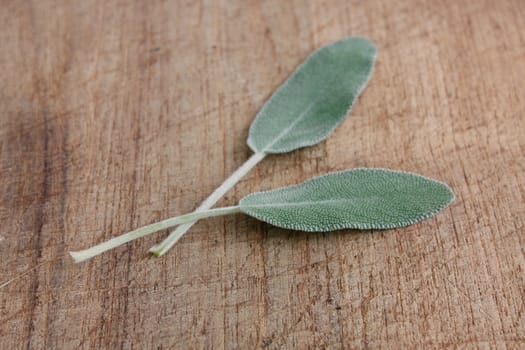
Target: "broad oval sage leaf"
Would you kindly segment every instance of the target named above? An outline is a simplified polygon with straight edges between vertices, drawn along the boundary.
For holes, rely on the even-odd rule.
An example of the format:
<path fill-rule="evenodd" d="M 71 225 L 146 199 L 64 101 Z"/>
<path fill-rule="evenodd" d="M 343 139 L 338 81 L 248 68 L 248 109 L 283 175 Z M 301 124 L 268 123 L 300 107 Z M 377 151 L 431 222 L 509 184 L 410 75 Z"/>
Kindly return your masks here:
<path fill-rule="evenodd" d="M 284 153 L 303 147 L 316 144 L 325 139 L 347 116 L 354 102 L 366 85 L 371 75 L 376 55 L 376 49 L 373 43 L 366 38 L 356 37 L 350 37 L 330 44 L 319 49 L 309 56 L 288 79 L 269 99 L 257 115 L 249 131 L 248 145 L 255 153 Z"/>
<path fill-rule="evenodd" d="M 452 190 L 445 184 L 416 174 L 382 169 L 354 169 L 317 177 L 300 184 L 270 191 L 250 194 L 239 201 L 241 211 L 258 219 L 279 227 L 296 230 L 320 232 L 351 228 L 358 229 L 380 229 L 395 228 L 409 225 L 429 217 L 448 206 L 454 198 Z"/>
<path fill-rule="evenodd" d="M 452 190 L 445 184 L 416 174 L 382 169 L 355 169 L 330 174 L 314 178 L 301 184 L 265 192 L 254 193 L 245 197 L 235 206 L 197 211 L 168 219 L 136 229 L 85 250 L 70 253 L 76 262 L 83 261 L 130 241 L 169 227 L 205 218 L 243 212 L 258 219 L 283 228 L 307 231 L 329 231 L 348 228 L 367 229 L 378 229 L 395 228 L 412 224 L 429 217 L 448 206 L 455 199 Z"/>
<path fill-rule="evenodd" d="M 210 208 L 249 171 L 269 153 L 283 153 L 302 147 L 313 145 L 325 139 L 347 116 L 354 102 L 365 86 L 371 76 L 377 50 L 372 42 L 363 37 L 349 37 L 330 44 L 319 49 L 309 56 L 263 106 L 251 126 L 247 143 L 255 153 L 204 200 L 196 211 L 206 210 Z M 196 222 L 189 222 L 179 226 L 162 242 L 151 248 L 150 252 L 158 256 L 165 254 L 191 227 Z"/>

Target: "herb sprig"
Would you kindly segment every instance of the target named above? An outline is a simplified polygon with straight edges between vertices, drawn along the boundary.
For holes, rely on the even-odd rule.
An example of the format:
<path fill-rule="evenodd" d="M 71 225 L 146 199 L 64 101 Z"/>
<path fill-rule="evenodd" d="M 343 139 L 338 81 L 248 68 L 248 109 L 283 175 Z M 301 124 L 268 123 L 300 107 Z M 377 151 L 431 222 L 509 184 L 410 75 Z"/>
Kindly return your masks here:
<path fill-rule="evenodd" d="M 243 213 L 270 224 L 287 229 L 307 231 L 331 231 L 341 229 L 380 229 L 395 228 L 410 225 L 433 215 L 453 202 L 454 194 L 446 184 L 416 174 L 384 169 L 352 169 L 317 177 L 300 184 L 270 191 L 253 193 L 243 198 L 234 206 L 210 209 L 221 197 L 268 154 L 283 153 L 322 142 L 343 121 L 370 78 L 376 57 L 376 48 L 367 38 L 351 37 L 333 43 L 321 48 L 308 57 L 263 106 L 251 126 L 247 143 L 255 153 L 211 194 L 194 212 L 171 218 L 139 228 L 88 249 L 70 253 L 76 262 L 83 261 L 128 242 L 160 230 L 179 225 L 163 242 L 151 248 L 150 252 L 158 256 L 163 255 L 200 219 L 231 214 Z"/>

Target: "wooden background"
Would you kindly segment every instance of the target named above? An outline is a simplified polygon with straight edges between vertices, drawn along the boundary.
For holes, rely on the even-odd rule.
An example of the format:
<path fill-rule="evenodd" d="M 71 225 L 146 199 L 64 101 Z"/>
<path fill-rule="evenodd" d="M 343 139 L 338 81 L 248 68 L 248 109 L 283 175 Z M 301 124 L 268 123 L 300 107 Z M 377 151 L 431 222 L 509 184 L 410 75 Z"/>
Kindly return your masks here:
<path fill-rule="evenodd" d="M 404 348 L 525 349 L 525 2 L 521 0 L 372 1 L 55 1 L 3 1 L 0 10 L 0 285 L 0 349 L 133 349 L 281 349 Z M 454 204 L 436 217 L 404 229 L 375 232 L 342 231 L 326 234 L 309 234 L 278 229 L 240 215 L 199 222 L 163 259 L 149 256 L 146 249 L 166 236 L 166 231 L 129 244 L 83 264 L 74 265 L 66 252 L 90 246 L 136 227 L 191 210 L 251 154 L 245 142 L 249 125 L 264 102 L 310 52 L 328 42 L 350 35 L 368 35 L 379 47 L 377 66 L 371 82 L 345 122 L 324 144 L 266 159 L 219 202 L 223 205 L 233 204 L 245 194 L 297 182 L 329 171 L 371 166 L 413 171 L 450 183 L 458 196 Z"/>

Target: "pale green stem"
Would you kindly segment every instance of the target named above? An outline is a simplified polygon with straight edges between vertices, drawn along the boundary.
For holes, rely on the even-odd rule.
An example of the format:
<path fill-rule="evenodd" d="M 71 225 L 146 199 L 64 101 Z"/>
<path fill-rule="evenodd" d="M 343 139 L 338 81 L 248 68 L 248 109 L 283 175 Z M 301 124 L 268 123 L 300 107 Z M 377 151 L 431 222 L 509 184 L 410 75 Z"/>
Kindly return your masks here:
<path fill-rule="evenodd" d="M 129 232 L 87 249 L 69 253 L 77 263 L 88 259 L 133 240 L 147 235 L 176 225 L 195 221 L 204 218 L 232 214 L 240 212 L 239 206 L 231 206 L 203 211 L 195 212 L 167 219 L 153 224 L 147 225 Z"/>
<path fill-rule="evenodd" d="M 259 162 L 265 157 L 266 153 L 254 153 L 251 157 L 224 181 L 208 198 L 204 200 L 194 213 L 209 209 L 230 189 Z M 167 252 L 195 223 L 198 219 L 181 225 L 171 232 L 167 238 L 159 244 L 152 247 L 149 251 L 155 255 L 160 256 Z"/>

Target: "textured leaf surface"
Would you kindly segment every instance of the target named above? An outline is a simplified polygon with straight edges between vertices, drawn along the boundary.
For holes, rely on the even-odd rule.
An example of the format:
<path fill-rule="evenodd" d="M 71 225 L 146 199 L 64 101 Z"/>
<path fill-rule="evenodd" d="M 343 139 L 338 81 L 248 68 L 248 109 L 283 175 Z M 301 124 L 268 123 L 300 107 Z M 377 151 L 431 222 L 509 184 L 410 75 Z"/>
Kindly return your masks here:
<path fill-rule="evenodd" d="M 364 38 L 356 37 L 351 37 L 333 43 L 321 48 L 313 53 L 272 96 L 261 109 L 251 126 L 247 145 L 255 152 L 262 153 L 283 153 L 302 147 L 313 145 L 323 140 L 344 120 L 356 98 L 364 88 L 370 77 L 376 54 L 376 49 L 373 43 Z"/>
<path fill-rule="evenodd" d="M 321 176 L 297 185 L 265 192 L 253 193 L 243 198 L 239 204 L 241 211 L 258 219 L 277 226 L 290 229 L 321 232 L 347 228 L 368 229 L 382 229 L 406 226 L 427 218 L 448 206 L 455 199 L 452 190 L 445 184 L 416 174 L 382 169 L 354 169 Z"/>

